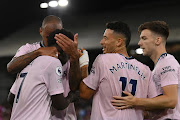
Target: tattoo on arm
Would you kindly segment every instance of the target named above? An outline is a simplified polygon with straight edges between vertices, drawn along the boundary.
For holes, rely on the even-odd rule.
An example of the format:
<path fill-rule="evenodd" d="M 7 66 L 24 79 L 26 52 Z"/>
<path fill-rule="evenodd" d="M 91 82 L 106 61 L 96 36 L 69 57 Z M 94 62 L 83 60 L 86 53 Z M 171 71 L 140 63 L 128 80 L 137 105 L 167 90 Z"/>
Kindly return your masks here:
<path fill-rule="evenodd" d="M 34 52 L 29 53 L 13 59 L 8 63 L 7 68 L 8 72 L 11 73 L 17 73 L 24 69 L 29 63 L 30 65 L 30 61 L 31 63 L 35 58 L 39 56 L 36 51 L 32 51 Z"/>
<path fill-rule="evenodd" d="M 81 72 L 79 64 L 79 61 L 77 60 L 73 61 L 70 62 L 70 66 L 69 79 L 70 89 L 73 91 L 77 90 L 79 87 L 79 85 L 81 81 Z"/>

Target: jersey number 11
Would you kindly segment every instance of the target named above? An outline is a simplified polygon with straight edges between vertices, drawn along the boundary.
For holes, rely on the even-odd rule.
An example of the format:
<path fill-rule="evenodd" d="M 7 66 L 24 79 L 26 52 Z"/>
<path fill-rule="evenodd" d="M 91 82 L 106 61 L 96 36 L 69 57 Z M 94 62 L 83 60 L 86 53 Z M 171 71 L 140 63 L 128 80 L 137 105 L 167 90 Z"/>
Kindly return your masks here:
<path fill-rule="evenodd" d="M 130 80 L 129 84 L 132 84 L 132 87 L 131 94 L 134 96 L 136 92 L 137 80 L 131 79 Z M 120 77 L 120 80 L 118 80 L 122 82 L 122 91 L 126 90 L 125 89 L 127 84 L 127 78 L 125 77 Z M 122 97 L 127 96 L 122 92 L 122 96 L 121 94 Z"/>

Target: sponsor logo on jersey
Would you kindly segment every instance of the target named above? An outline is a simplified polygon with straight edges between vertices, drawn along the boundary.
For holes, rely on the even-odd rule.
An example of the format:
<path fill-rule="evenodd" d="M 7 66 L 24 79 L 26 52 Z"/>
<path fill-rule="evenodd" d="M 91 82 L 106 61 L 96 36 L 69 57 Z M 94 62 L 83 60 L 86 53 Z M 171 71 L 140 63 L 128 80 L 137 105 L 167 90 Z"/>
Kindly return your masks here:
<path fill-rule="evenodd" d="M 60 83 L 62 82 L 62 79 L 58 79 L 57 82 Z"/>
<path fill-rule="evenodd" d="M 171 66 L 165 66 L 167 67 L 163 67 L 162 70 L 161 75 L 165 74 L 163 73 L 171 72 L 175 72 L 175 69 L 171 68 Z"/>

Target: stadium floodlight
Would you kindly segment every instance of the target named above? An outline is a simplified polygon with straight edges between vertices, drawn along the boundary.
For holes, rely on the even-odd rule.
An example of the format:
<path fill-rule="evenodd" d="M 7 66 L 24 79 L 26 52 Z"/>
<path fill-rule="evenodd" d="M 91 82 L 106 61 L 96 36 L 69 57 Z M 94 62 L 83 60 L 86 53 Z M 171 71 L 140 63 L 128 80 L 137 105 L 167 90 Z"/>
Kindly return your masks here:
<path fill-rule="evenodd" d="M 136 49 L 136 54 L 143 54 L 143 50 L 141 48 L 137 48 L 139 49 Z"/>
<path fill-rule="evenodd" d="M 61 6 L 67 6 L 68 5 L 68 1 L 66 0 L 60 0 L 58 2 L 60 7 Z"/>
<path fill-rule="evenodd" d="M 50 7 L 57 7 L 58 6 L 58 2 L 56 1 L 50 1 L 49 4 Z"/>
<path fill-rule="evenodd" d="M 48 4 L 46 3 L 41 3 L 40 6 L 40 8 L 48 8 Z"/>

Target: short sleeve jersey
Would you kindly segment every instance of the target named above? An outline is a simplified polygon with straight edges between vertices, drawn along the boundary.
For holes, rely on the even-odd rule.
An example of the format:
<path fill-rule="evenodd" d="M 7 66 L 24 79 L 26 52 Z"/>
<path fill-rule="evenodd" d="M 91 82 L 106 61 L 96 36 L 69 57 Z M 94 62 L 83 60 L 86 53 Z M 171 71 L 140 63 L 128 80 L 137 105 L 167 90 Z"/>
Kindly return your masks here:
<path fill-rule="evenodd" d="M 11 120 L 49 120 L 51 117 L 51 109 L 50 111 L 51 105 L 51 96 L 53 95 L 60 94 L 64 92 L 64 90 L 62 82 L 62 65 L 59 60 L 53 57 L 47 56 L 41 56 L 32 61 L 30 65 L 23 69 L 19 75 L 17 80 L 16 81 L 16 93 L 14 101 L 13 106 L 11 117 Z"/>
<path fill-rule="evenodd" d="M 52 109 L 52 113 L 53 115 L 51 119 L 54 120 L 66 120 L 70 119 L 72 120 L 76 120 L 76 114 L 74 106 L 74 103 L 70 103 L 68 107 L 66 109 L 57 111 L 58 110 Z M 18 57 L 22 55 L 26 54 L 38 49 L 43 46 L 42 42 L 35 42 L 37 43 L 30 44 L 28 43 L 20 47 L 17 51 L 14 57 Z M 70 62 L 68 61 L 67 63 L 62 66 L 62 70 L 63 72 L 62 77 L 62 81 L 64 89 L 64 93 L 63 93 L 65 97 L 67 96 L 70 90 L 69 85 L 69 76 L 68 78 L 69 74 Z M 11 88 L 11 93 L 16 94 L 16 92 L 14 88 L 16 87 L 16 86 L 15 82 Z"/>
<path fill-rule="evenodd" d="M 143 112 L 142 110 L 137 108 L 131 109 L 119 110 L 115 109 L 112 105 L 110 101 L 113 99 L 113 96 L 124 96 L 123 92 L 121 91 L 126 91 L 139 98 L 147 98 L 147 97 L 151 98 L 157 96 L 157 92 L 156 89 L 155 84 L 152 80 L 152 74 L 148 66 L 145 65 L 139 62 L 135 59 L 129 58 L 127 58 L 120 54 L 114 53 L 110 53 L 108 54 L 104 54 L 97 56 L 93 64 L 90 74 L 87 78 L 83 79 L 83 82 L 90 88 L 97 91 L 93 98 L 92 110 L 91 115 L 91 120 L 143 120 Z"/>
<path fill-rule="evenodd" d="M 179 120 L 180 118 L 180 66 L 176 59 L 172 55 L 165 53 L 159 57 L 159 58 L 152 73 L 153 73 L 153 80 L 155 81 L 158 92 L 158 94 L 163 94 L 163 92 L 162 88 L 165 86 L 176 84 L 178 85 L 178 101 L 176 107 L 173 109 L 168 109 L 167 111 L 160 113 L 163 115 L 156 115 L 160 118 L 156 118 L 159 120 L 170 119 L 175 119 Z"/>
<path fill-rule="evenodd" d="M 18 57 L 25 54 L 29 53 L 35 50 L 36 50 L 42 46 L 41 42 L 37 42 L 32 44 L 27 43 L 19 48 L 16 53 L 14 57 Z"/>

